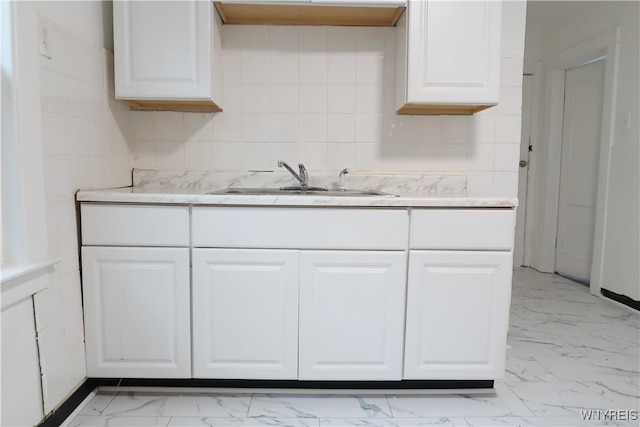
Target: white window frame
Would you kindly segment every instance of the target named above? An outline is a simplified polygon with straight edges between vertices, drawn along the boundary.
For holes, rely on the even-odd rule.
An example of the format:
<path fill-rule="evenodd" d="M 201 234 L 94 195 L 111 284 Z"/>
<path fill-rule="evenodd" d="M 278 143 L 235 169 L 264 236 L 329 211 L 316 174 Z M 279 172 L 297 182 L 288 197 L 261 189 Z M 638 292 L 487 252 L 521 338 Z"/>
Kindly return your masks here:
<path fill-rule="evenodd" d="M 3 141 L 3 152 L 8 142 L 10 149 L 0 155 L 14 166 L 2 171 L 3 184 L 2 205 L 3 224 L 12 227 L 7 234 L 3 227 L 2 243 L 9 246 L 3 249 L 2 266 L 0 271 L 1 305 L 4 309 L 48 287 L 49 275 L 56 261 L 49 256 L 46 220 L 42 137 L 41 133 L 40 82 L 37 31 L 37 2 L 2 1 L 2 73 L 2 138 L 8 137 L 10 141 Z M 10 187 L 5 185 L 4 178 L 11 179 Z M 9 118 L 9 123 L 5 123 L 5 118 Z M 6 187 L 10 193 L 5 194 Z M 9 46 L 8 51 L 3 48 Z"/>

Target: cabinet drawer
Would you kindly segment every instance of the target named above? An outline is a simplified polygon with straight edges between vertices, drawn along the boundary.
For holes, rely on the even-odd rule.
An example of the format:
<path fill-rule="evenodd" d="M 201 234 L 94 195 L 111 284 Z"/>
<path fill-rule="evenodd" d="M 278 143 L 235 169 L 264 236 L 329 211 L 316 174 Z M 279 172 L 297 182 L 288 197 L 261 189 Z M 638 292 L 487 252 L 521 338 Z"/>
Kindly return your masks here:
<path fill-rule="evenodd" d="M 408 215 L 406 210 L 358 209 L 263 208 L 219 207 L 194 207 L 192 214 L 192 239 L 194 247 L 231 247 L 314 249 L 376 249 L 405 250 L 407 246 Z"/>
<path fill-rule="evenodd" d="M 411 249 L 477 249 L 500 250 L 511 250 L 513 246 L 515 222 L 515 209 L 415 209 L 411 211 L 410 244 Z"/>
<path fill-rule="evenodd" d="M 139 205 L 133 206 L 121 205 L 81 204 L 82 245 L 150 246 L 189 246 L 189 208 L 185 206 L 151 206 Z"/>

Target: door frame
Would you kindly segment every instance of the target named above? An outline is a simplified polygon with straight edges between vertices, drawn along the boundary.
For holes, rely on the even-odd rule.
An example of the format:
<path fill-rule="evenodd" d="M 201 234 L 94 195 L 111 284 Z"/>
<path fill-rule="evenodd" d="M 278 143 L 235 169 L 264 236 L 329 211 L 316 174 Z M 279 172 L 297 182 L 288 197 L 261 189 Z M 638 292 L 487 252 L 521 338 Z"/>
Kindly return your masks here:
<path fill-rule="evenodd" d="M 545 83 L 544 88 L 544 137 L 546 141 L 546 152 L 543 156 L 546 167 L 546 181 L 542 186 L 545 208 L 543 213 L 540 267 L 544 271 L 555 271 L 556 245 L 559 201 L 561 158 L 564 105 L 565 77 L 566 70 L 582 64 L 599 56 L 606 55 L 600 152 L 596 204 L 593 259 L 592 263 L 590 292 L 595 295 L 599 295 L 602 281 L 602 270 L 604 255 L 605 227 L 611 148 L 614 140 L 615 122 L 615 101 L 617 86 L 618 64 L 620 37 L 620 27 L 615 27 L 569 48 L 549 58 L 544 64 Z"/>

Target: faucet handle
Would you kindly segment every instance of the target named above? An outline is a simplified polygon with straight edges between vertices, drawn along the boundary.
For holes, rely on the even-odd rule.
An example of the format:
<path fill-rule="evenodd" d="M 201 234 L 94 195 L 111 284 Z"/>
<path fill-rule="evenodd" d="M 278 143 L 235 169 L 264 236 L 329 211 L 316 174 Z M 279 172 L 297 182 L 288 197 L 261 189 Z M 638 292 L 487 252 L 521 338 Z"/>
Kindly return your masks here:
<path fill-rule="evenodd" d="M 339 173 L 339 177 L 343 177 L 344 175 L 349 173 L 350 171 L 350 169 L 349 168 L 345 168 Z"/>

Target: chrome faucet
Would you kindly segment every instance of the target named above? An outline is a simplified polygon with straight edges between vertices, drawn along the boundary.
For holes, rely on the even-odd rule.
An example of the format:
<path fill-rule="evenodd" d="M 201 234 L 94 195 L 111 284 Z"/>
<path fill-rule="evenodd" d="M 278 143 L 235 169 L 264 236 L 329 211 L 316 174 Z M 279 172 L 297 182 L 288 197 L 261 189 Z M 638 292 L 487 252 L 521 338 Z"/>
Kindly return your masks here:
<path fill-rule="evenodd" d="M 294 171 L 286 162 L 280 160 L 278 163 L 278 167 L 285 167 L 300 183 L 301 189 L 304 191 L 308 189 L 308 173 L 304 165 L 301 163 L 298 164 L 299 170 L 299 174 Z"/>
<path fill-rule="evenodd" d="M 351 171 L 347 168 L 344 168 L 339 174 L 339 186 L 338 190 L 341 191 L 346 191 L 345 186 L 345 175 L 349 173 Z"/>

